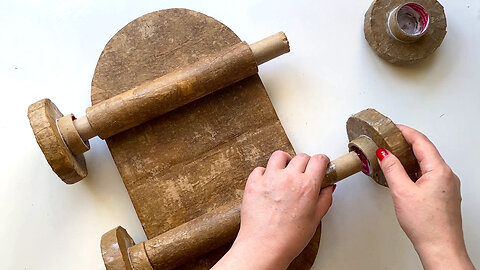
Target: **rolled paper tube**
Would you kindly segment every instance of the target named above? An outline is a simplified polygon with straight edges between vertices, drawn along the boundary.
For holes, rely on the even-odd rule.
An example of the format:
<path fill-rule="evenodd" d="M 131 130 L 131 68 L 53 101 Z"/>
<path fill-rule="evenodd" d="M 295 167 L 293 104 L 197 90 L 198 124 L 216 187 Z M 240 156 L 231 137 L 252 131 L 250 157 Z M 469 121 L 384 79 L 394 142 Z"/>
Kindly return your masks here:
<path fill-rule="evenodd" d="M 130 266 L 135 270 L 150 270 L 154 269 L 150 261 L 146 252 L 145 245 L 146 242 L 142 242 L 138 244 L 129 248 L 128 251 L 128 257 L 130 261 Z M 159 268 L 162 269 L 164 268 Z"/>
<path fill-rule="evenodd" d="M 75 120 L 73 123 L 78 132 L 83 140 L 86 141 L 96 136 L 96 133 L 91 126 L 86 116 L 84 116 Z"/>
<path fill-rule="evenodd" d="M 130 90 L 87 108 L 85 117 L 77 118 L 75 125 L 82 139 L 87 140 L 97 135 L 104 139 L 129 129 L 223 88 L 255 74 L 258 72 L 258 65 L 272 59 L 289 51 L 289 46 L 285 33 L 278 33 L 249 46 L 245 41 L 226 48 L 215 54 L 200 60 L 193 64 L 138 86 Z"/>
<path fill-rule="evenodd" d="M 272 59 L 285 53 L 289 52 L 289 44 L 287 38 L 283 32 L 278 33 L 273 35 L 259 41 L 250 45 L 250 47 L 253 53 L 258 66 Z"/>
<path fill-rule="evenodd" d="M 326 174 L 323 180 L 322 184 L 322 188 L 333 184 L 341 180 L 358 172 L 362 171 L 362 162 L 359 156 L 360 155 L 353 151 L 347 154 L 336 159 L 330 162 L 327 168 Z"/>
<path fill-rule="evenodd" d="M 128 255 L 131 265 L 134 270 L 158 269 L 172 269 L 182 265 L 191 260 L 233 241 L 238 233 L 240 222 L 240 204 L 236 204 L 219 208 L 213 212 L 205 214 L 170 230 L 158 236 L 129 248 Z"/>
<path fill-rule="evenodd" d="M 250 48 L 247 43 L 239 43 L 212 56 L 202 59 L 194 64 L 156 79 L 148 82 L 128 91 L 101 102 L 86 109 L 86 115 L 91 126 L 98 136 L 104 139 L 129 129 L 202 97 L 252 75 L 258 72 L 256 61 Z"/>
<path fill-rule="evenodd" d="M 240 213 L 241 205 L 239 204 L 232 207 L 225 206 L 216 210 L 215 212 L 205 214 L 168 231 L 156 237 L 129 248 L 128 252 L 131 264 L 134 270 L 155 269 L 172 269 L 182 265 L 189 261 L 209 252 L 234 240 L 238 232 L 240 224 Z M 330 162 L 326 174 L 322 183 L 322 187 L 328 186 L 362 170 L 362 163 L 357 153 L 351 152 L 343 156 Z"/>

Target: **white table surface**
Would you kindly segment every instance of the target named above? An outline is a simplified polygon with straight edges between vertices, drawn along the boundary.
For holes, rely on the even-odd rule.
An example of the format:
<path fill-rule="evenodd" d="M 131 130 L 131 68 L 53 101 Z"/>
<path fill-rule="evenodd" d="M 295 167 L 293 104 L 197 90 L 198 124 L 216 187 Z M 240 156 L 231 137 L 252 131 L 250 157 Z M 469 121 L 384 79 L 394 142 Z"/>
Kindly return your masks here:
<path fill-rule="evenodd" d="M 104 269 L 99 246 L 101 235 L 115 226 L 123 225 L 137 242 L 146 239 L 129 197 L 104 141 L 97 138 L 91 140 L 91 150 L 86 153 L 89 176 L 78 184 L 66 185 L 52 172 L 36 143 L 27 118 L 27 105 L 47 96 L 64 112 L 81 116 L 90 104 L 90 84 L 97 60 L 105 44 L 119 29 L 132 20 L 149 12 L 171 7 L 185 7 L 205 13 L 223 22 L 249 43 L 279 31 L 285 31 L 290 41 L 292 52 L 262 66 L 260 74 L 280 119 L 296 151 L 310 154 L 324 153 L 333 158 L 345 153 L 347 146 L 345 123 L 350 115 L 369 107 L 375 108 L 397 122 L 415 127 L 428 135 L 462 180 L 463 216 L 466 244 L 474 263 L 480 268 L 480 159 L 477 154 L 480 108 L 480 2 L 475 0 L 443 0 L 448 24 L 448 33 L 443 43 L 434 55 L 421 64 L 408 67 L 393 66 L 379 59 L 364 40 L 363 18 L 371 0 L 324 1 L 129 1 L 59 1 L 3 1 L 0 10 L 0 79 L 2 91 L 0 133 L 2 144 L 0 167 L 0 253 L 1 269 Z M 421 265 L 411 245 L 396 221 L 389 192 L 362 174 L 357 174 L 338 184 L 333 206 L 325 218 L 320 249 L 314 269 L 421 269 Z"/>

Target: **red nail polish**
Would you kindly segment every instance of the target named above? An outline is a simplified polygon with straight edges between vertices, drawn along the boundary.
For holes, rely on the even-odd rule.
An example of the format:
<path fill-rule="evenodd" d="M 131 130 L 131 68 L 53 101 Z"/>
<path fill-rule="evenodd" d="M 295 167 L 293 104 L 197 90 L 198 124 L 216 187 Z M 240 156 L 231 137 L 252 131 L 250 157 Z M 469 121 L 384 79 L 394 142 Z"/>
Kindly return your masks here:
<path fill-rule="evenodd" d="M 335 184 L 334 184 L 332 190 L 332 194 L 335 190 L 337 185 Z"/>
<path fill-rule="evenodd" d="M 376 151 L 376 154 L 379 160 L 381 161 L 389 154 L 386 149 L 382 148 L 378 148 Z"/>

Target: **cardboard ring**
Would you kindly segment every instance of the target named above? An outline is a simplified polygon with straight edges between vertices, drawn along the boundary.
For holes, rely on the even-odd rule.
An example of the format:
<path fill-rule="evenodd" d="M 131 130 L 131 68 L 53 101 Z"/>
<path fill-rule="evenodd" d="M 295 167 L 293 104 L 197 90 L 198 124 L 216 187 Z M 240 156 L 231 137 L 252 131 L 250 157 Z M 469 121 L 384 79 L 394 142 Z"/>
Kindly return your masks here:
<path fill-rule="evenodd" d="M 376 155 L 375 153 L 378 147 L 372 139 L 364 135 L 362 135 L 349 142 L 348 146 L 350 151 L 355 151 L 361 160 L 362 162 L 362 172 L 367 175 L 371 176 L 380 170 L 379 164 L 378 164 Z"/>
<path fill-rule="evenodd" d="M 57 122 L 58 128 L 65 142 L 71 151 L 73 155 L 77 155 L 85 152 L 89 150 L 90 148 L 89 142 L 83 140 L 75 127 L 73 121 L 75 120 L 75 116 L 73 114 L 69 114 L 58 119 Z"/>
<path fill-rule="evenodd" d="M 414 2 L 403 0 L 375 0 L 365 14 L 364 27 L 364 31 L 365 37 L 370 46 L 375 52 L 379 56 L 390 63 L 403 65 L 416 63 L 425 59 L 432 54 L 441 44 L 446 34 L 446 19 L 443 6 L 437 0 L 416 0 Z M 429 24 L 427 28 L 420 38 L 409 43 L 397 39 L 388 31 L 388 24 L 389 14 L 397 8 L 408 3 L 421 5 L 428 12 L 429 20 Z"/>

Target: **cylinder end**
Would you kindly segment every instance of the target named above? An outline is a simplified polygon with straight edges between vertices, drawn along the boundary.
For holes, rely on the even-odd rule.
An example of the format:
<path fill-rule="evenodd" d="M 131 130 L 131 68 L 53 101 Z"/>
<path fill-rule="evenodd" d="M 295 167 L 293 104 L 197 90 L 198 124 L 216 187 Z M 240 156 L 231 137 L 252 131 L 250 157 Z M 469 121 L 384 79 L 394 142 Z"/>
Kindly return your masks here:
<path fill-rule="evenodd" d="M 289 52 L 290 50 L 289 42 L 284 32 L 279 32 L 277 33 L 250 45 L 250 47 L 255 57 L 257 64 L 258 65 L 262 64 L 277 57 L 281 55 Z"/>

